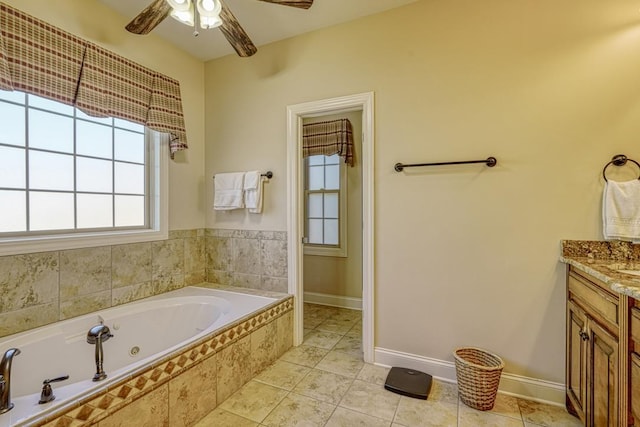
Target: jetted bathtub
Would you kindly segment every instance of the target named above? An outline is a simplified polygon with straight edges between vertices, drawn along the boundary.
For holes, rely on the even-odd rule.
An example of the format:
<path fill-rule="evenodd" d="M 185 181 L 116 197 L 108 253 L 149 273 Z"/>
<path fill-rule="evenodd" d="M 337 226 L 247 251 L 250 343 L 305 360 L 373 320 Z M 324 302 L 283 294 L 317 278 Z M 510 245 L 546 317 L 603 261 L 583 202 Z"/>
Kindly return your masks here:
<path fill-rule="evenodd" d="M 221 290 L 193 287 L 187 287 L 182 289 L 63 321 L 0 339 L 0 355 L 10 348 L 18 348 L 21 353 L 13 358 L 11 377 L 11 399 L 15 406 L 12 410 L 0 416 L 0 427 L 26 425 L 75 402 L 93 392 L 146 369 L 156 361 L 224 328 L 228 325 L 274 303 L 278 299 Z M 110 330 L 113 337 L 103 343 L 105 379 L 97 382 L 91 381 L 96 372 L 95 345 L 87 343 L 87 331 L 103 322 Z M 39 404 L 43 380 L 69 375 L 69 380 L 51 384 L 56 399 L 46 404 Z"/>

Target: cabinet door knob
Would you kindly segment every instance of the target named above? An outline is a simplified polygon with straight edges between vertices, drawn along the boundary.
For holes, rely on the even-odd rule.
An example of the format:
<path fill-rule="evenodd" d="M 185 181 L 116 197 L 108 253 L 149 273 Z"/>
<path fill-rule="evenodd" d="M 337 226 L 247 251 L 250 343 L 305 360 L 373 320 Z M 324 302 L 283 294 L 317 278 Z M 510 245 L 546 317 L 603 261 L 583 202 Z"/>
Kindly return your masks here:
<path fill-rule="evenodd" d="M 588 333 L 584 332 L 585 331 L 580 331 L 579 336 L 580 334 L 580 336 L 583 341 L 587 341 L 589 338 L 589 337 Z"/>

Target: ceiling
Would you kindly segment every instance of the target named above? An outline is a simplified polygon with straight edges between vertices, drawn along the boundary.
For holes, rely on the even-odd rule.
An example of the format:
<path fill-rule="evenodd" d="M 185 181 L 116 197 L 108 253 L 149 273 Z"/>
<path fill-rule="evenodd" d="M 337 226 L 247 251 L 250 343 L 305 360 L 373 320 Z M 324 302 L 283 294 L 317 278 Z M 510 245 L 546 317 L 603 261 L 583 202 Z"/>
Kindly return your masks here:
<path fill-rule="evenodd" d="M 415 2 L 416 0 L 315 0 L 311 9 L 305 10 L 253 0 L 224 0 L 259 50 L 259 46 L 322 28 L 327 27 Z M 183 50 L 204 61 L 236 53 L 218 29 L 200 30 L 199 36 L 193 37 L 193 28 L 182 24 L 169 17 L 154 29 L 153 33 Z M 153 0 L 98 0 L 126 17 L 128 22 Z"/>

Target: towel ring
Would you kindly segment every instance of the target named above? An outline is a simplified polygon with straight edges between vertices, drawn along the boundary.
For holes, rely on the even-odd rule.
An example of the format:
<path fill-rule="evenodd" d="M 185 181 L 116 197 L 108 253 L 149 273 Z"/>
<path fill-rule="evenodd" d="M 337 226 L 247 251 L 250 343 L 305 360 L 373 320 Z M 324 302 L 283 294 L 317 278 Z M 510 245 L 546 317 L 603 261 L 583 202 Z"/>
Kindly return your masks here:
<path fill-rule="evenodd" d="M 602 173 L 605 182 L 609 182 L 606 176 L 606 170 L 610 165 L 619 166 L 623 166 L 627 164 L 627 160 L 633 163 L 640 168 L 640 163 L 634 160 L 629 158 L 623 154 L 619 154 L 614 156 L 613 156 L 612 160 L 607 163 L 604 167 Z M 640 180 L 640 176 L 639 174 L 638 180 Z"/>

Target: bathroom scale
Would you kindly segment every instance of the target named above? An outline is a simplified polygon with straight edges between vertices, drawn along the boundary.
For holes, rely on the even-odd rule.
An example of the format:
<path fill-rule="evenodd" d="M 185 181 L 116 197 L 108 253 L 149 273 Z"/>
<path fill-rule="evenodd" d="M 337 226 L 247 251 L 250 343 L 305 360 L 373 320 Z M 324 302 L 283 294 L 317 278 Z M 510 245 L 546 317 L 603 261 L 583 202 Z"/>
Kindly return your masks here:
<path fill-rule="evenodd" d="M 386 379 L 384 387 L 389 391 L 414 398 L 426 400 L 430 391 L 432 383 L 432 376 L 428 374 L 412 369 L 397 367 L 392 367 Z"/>

